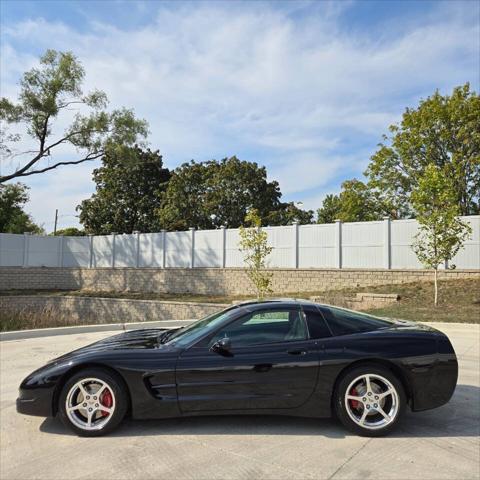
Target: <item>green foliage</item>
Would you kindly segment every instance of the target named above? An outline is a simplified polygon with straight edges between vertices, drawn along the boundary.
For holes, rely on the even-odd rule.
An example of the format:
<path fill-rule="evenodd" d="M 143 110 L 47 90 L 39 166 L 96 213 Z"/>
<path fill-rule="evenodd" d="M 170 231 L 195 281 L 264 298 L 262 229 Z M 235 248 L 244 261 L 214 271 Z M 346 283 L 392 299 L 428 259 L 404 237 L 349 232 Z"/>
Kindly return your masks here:
<path fill-rule="evenodd" d="M 168 185 L 165 195 L 163 205 L 159 208 L 157 213 L 160 223 L 168 230 L 187 230 L 191 225 L 199 229 L 203 229 L 214 228 L 214 218 L 209 217 L 212 212 L 205 211 L 207 203 L 206 198 L 210 189 L 209 185 L 212 183 L 213 170 L 217 168 L 216 162 L 205 164 L 193 162 L 183 164 L 174 171 Z"/>
<path fill-rule="evenodd" d="M 261 229 L 261 218 L 257 210 L 251 209 L 247 214 L 245 218 L 245 223 L 250 226 L 246 228 L 241 226 L 239 230 L 240 240 L 239 245 L 241 250 L 244 254 L 244 262 L 247 267 L 247 273 L 256 290 L 258 299 L 262 299 L 267 294 L 272 292 L 271 285 L 272 274 L 265 271 L 266 263 L 266 259 L 273 249 L 268 244 L 267 233 Z"/>
<path fill-rule="evenodd" d="M 143 150 L 137 147 L 119 149 L 110 147 L 102 159 L 102 166 L 94 170 L 93 177 L 96 184 L 96 191 L 91 198 L 83 201 L 77 208 L 80 213 L 80 221 L 88 233 L 98 234 L 121 233 L 130 233 L 134 231 L 149 232 L 156 232 L 163 228 L 156 213 L 162 203 L 170 176 L 170 171 L 163 167 L 163 158 L 157 151 Z"/>
<path fill-rule="evenodd" d="M 85 236 L 86 232 L 75 227 L 68 227 L 66 228 L 57 230 L 55 233 L 55 236 Z"/>
<path fill-rule="evenodd" d="M 386 214 L 383 203 L 378 197 L 375 192 L 370 189 L 366 184 L 356 179 L 343 182 L 342 186 L 342 190 L 339 197 L 341 207 L 338 218 L 344 222 L 363 221 L 369 221 L 380 220 Z"/>
<path fill-rule="evenodd" d="M 455 201 L 461 215 L 480 214 L 480 96 L 471 90 L 468 83 L 454 89 L 451 95 L 442 96 L 438 91 L 426 99 L 421 101 L 417 109 L 406 109 L 400 124 L 390 126 L 390 136 L 384 136 L 365 173 L 369 180 L 369 187 L 378 190 L 395 211 L 395 218 L 409 217 L 412 213 L 411 192 L 416 189 L 428 166 L 432 164 L 441 169 L 445 175 L 452 179 Z"/>
<path fill-rule="evenodd" d="M 339 218 L 341 208 L 341 204 L 339 196 L 333 194 L 329 194 L 323 199 L 322 207 L 317 210 L 317 223 L 321 224 L 332 223 Z"/>
<path fill-rule="evenodd" d="M 455 184 L 443 169 L 434 164 L 430 164 L 425 168 L 424 173 L 419 179 L 418 185 L 411 194 L 412 205 L 417 213 L 417 220 L 419 224 L 419 231 L 415 238 L 413 248 L 418 258 L 424 266 L 435 270 L 435 304 L 437 304 L 437 272 L 439 265 L 452 259 L 461 247 L 471 232 L 471 228 L 458 217 L 460 210 Z"/>
<path fill-rule="evenodd" d="M 317 223 L 331 223 L 338 219 L 347 222 L 381 220 L 384 216 L 391 215 L 391 210 L 382 198 L 375 191 L 371 189 L 364 183 L 356 179 L 342 182 L 342 190 L 339 195 L 327 195 L 324 200 L 322 206 L 317 212 Z"/>
<path fill-rule="evenodd" d="M 318 211 L 318 223 L 330 223 L 337 219 L 345 221 L 361 221 L 380 220 L 384 215 L 395 219 L 412 217 L 416 214 L 411 197 L 412 191 L 416 189 L 428 165 L 432 164 L 440 168 L 451 180 L 457 206 L 461 215 L 480 214 L 480 96 L 471 90 L 468 83 L 454 89 L 452 95 L 443 96 L 438 92 L 422 101 L 416 109 L 407 108 L 399 125 L 389 126 L 390 136 L 384 136 L 365 173 L 367 179 L 366 183 L 355 179 L 344 182 L 340 195 L 328 195 Z"/>
<path fill-rule="evenodd" d="M 28 187 L 20 183 L 14 184 L 6 184 L 0 185 L 0 232 L 5 233 L 12 233 L 21 234 L 27 232 L 39 234 L 44 233 L 43 229 L 34 223 L 29 215 L 23 211 L 23 206 L 28 200 Z"/>
<path fill-rule="evenodd" d="M 120 147 L 133 145 L 146 137 L 148 131 L 146 122 L 135 118 L 133 111 L 124 108 L 111 111 L 106 111 L 107 101 L 106 93 L 96 90 L 84 95 L 82 88 L 85 73 L 81 64 L 71 52 L 58 52 L 54 50 L 48 50 L 40 59 L 40 66 L 24 73 L 21 83 L 21 88 L 17 104 L 5 98 L 0 98 L 0 119 L 2 123 L 2 131 L 0 137 L 0 152 L 6 161 L 15 155 L 15 163 L 20 165 L 11 173 L 0 177 L 0 183 L 11 179 L 45 172 L 63 165 L 72 165 L 99 158 L 104 155 L 107 147 L 114 145 Z M 62 135 L 51 139 L 55 120 L 61 114 L 74 108 L 81 108 L 82 113 L 77 113 Z M 67 145 L 75 147 L 78 157 L 74 160 L 60 161 L 60 157 L 55 156 L 58 147 Z M 14 146 L 22 137 L 20 133 L 25 130 L 34 143 L 28 152 L 16 152 Z M 17 131 L 13 133 L 7 131 L 7 125 L 14 126 Z"/>
<path fill-rule="evenodd" d="M 230 228 L 236 228 L 243 224 L 244 219 L 249 209 L 255 208 L 260 216 L 271 225 L 285 224 L 297 217 L 301 220 L 311 220 L 312 213 L 302 211 L 291 204 L 280 202 L 281 194 L 277 181 L 268 182 L 266 169 L 253 162 L 242 161 L 235 157 L 198 163 L 193 161 L 184 164 L 175 170 L 168 185 L 164 202 L 158 212 L 160 223 L 168 230 L 185 230 L 192 226 L 198 229 L 208 229 L 217 228 L 223 225 Z"/>
<path fill-rule="evenodd" d="M 297 207 L 294 202 L 282 202 L 278 205 L 277 209 L 269 213 L 264 219 L 264 223 L 271 226 L 277 226 L 288 225 L 297 222 L 303 225 L 313 223 L 314 212 L 311 210 L 304 210 Z"/>

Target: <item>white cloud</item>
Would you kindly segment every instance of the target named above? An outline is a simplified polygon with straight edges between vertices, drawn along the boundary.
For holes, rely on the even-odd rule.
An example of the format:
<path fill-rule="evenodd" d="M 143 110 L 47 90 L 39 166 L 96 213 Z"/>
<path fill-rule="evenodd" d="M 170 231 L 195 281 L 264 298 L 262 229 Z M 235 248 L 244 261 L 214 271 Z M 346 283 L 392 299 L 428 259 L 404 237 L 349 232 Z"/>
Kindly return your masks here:
<path fill-rule="evenodd" d="M 85 33 L 61 23 L 34 18 L 5 28 L 2 45 L 2 92 L 9 96 L 14 95 L 16 78 L 35 61 L 30 50 L 52 48 L 75 51 L 87 70 L 86 87 L 105 89 L 113 106 L 134 107 L 137 114 L 149 120 L 152 146 L 160 149 L 170 168 L 192 158 L 202 160 L 234 154 L 267 165 L 270 177 L 278 179 L 287 198 L 320 198 L 314 189 L 323 190 L 343 173 L 345 178 L 361 173 L 368 158 L 367 143 L 372 151 L 389 124 L 398 120 L 404 107 L 439 88 L 447 93 L 454 85 L 477 80 L 478 25 L 460 10 L 448 10 L 446 14 L 433 16 L 392 37 L 387 30 L 378 40 L 368 33 L 353 33 L 339 27 L 338 17 L 348 5 L 327 4 L 321 14 L 292 17 L 289 8 L 275 9 L 268 4 L 254 7 L 247 3 L 232 10 L 219 3 L 160 8 L 149 24 L 135 30 L 93 21 Z M 50 219 L 52 206 L 60 202 L 69 210 L 92 191 L 89 174 L 91 166 L 70 167 L 27 182 L 33 185 L 31 208 L 38 221 Z M 308 3 L 294 7 L 308 12 Z M 69 180 L 59 187 L 58 178 Z"/>

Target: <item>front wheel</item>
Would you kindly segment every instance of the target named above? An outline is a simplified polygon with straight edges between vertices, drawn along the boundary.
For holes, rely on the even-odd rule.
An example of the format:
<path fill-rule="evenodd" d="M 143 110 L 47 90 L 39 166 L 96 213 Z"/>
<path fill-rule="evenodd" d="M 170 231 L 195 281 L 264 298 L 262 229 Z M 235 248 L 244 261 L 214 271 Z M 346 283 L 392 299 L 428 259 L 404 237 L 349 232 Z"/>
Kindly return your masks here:
<path fill-rule="evenodd" d="M 406 403 L 406 397 L 402 384 L 388 368 L 364 365 L 350 370 L 342 377 L 337 386 L 334 396 L 335 413 L 342 423 L 350 430 L 363 436 L 383 436 L 390 432 L 395 426 L 404 410 Z"/>
<path fill-rule="evenodd" d="M 128 405 L 128 399 L 122 379 L 112 372 L 98 368 L 81 370 L 66 381 L 59 398 L 59 414 L 62 422 L 80 436 L 98 436 L 106 434 L 116 428 L 125 416 Z"/>

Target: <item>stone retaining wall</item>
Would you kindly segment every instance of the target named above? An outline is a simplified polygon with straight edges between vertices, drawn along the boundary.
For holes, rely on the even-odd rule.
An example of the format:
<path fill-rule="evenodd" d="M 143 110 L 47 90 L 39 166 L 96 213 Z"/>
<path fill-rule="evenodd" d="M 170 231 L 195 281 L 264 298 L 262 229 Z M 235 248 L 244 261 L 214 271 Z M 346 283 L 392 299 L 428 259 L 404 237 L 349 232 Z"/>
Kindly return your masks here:
<path fill-rule="evenodd" d="M 365 292 L 358 293 L 354 296 L 328 295 L 328 293 L 325 297 L 319 296 L 313 296 L 309 299 L 318 303 L 324 303 L 359 311 L 382 308 L 392 304 L 396 303 L 400 300 L 400 296 L 397 294 L 380 294 Z"/>
<path fill-rule="evenodd" d="M 31 296 L 0 296 L 0 307 L 1 311 L 30 314 L 46 313 L 54 315 L 66 325 L 92 324 L 134 322 L 169 320 L 184 320 L 197 319 L 225 308 L 226 305 L 202 303 L 120 299 L 112 298 L 102 298 L 71 296 L 45 296 L 41 295 Z"/>
<path fill-rule="evenodd" d="M 185 293 L 215 295 L 238 295 L 254 293 L 245 270 L 237 268 L 152 269 L 148 268 L 97 268 L 93 269 L 75 268 L 38 268 L 0 267 L 0 291 L 14 289 L 35 290 L 44 289 L 75 290 L 81 289 L 97 291 L 127 291 L 173 293 Z M 281 295 L 298 292 L 312 292 L 380 285 L 406 283 L 433 280 L 433 272 L 425 270 L 395 270 L 379 269 L 375 270 L 331 269 L 270 269 L 273 276 L 273 293 Z M 445 270 L 440 272 L 440 279 L 480 278 L 480 270 Z"/>

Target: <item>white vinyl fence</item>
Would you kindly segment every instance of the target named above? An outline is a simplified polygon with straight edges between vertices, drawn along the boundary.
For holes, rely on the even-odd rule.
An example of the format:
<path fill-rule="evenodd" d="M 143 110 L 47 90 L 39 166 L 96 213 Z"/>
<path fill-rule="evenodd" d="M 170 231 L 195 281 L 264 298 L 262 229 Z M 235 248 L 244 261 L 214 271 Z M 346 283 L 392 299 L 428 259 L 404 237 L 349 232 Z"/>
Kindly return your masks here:
<path fill-rule="evenodd" d="M 243 254 L 238 250 L 239 230 L 222 228 L 217 230 L 170 232 L 122 234 L 114 234 L 106 236 L 64 237 L 6 234 L 0 234 L 0 266 L 91 267 L 149 267 L 154 268 L 243 267 Z M 264 227 L 273 250 L 268 259 L 269 266 L 275 268 L 376 268 L 413 269 L 422 268 L 411 247 L 413 239 L 418 227 L 416 220 L 385 220 L 381 221 L 308 225 L 296 225 L 277 227 Z M 472 226 L 472 234 L 451 264 L 462 269 L 480 269 L 480 216 L 462 217 Z"/>

